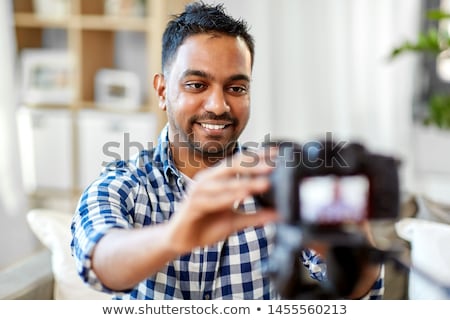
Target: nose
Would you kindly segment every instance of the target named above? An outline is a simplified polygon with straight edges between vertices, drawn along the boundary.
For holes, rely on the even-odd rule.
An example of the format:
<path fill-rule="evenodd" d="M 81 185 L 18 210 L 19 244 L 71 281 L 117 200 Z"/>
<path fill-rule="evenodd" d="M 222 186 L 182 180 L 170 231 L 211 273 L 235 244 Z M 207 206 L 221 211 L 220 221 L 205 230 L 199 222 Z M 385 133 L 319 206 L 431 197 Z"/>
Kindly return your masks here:
<path fill-rule="evenodd" d="M 217 88 L 213 90 L 212 90 L 206 102 L 205 106 L 205 110 L 209 112 L 211 112 L 217 115 L 221 115 L 222 114 L 230 111 L 230 107 L 227 102 L 222 88 Z"/>

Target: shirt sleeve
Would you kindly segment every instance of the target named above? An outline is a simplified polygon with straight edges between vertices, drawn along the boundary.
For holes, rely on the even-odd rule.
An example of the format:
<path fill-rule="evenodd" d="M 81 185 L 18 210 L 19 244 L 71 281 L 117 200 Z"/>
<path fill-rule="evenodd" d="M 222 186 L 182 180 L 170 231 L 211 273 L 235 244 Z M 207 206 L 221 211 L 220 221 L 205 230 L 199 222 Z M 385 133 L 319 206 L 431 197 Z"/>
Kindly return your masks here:
<path fill-rule="evenodd" d="M 71 248 L 76 263 L 77 271 L 83 280 L 93 288 L 104 292 L 111 293 L 112 291 L 102 285 L 92 269 L 92 254 L 95 246 L 108 231 L 113 228 L 132 228 L 132 219 L 131 215 L 134 205 L 134 196 L 136 193 L 137 184 L 126 164 L 119 164 L 111 165 L 104 170 L 100 177 L 91 184 L 83 193 L 80 199 L 71 224 L 72 237 Z"/>

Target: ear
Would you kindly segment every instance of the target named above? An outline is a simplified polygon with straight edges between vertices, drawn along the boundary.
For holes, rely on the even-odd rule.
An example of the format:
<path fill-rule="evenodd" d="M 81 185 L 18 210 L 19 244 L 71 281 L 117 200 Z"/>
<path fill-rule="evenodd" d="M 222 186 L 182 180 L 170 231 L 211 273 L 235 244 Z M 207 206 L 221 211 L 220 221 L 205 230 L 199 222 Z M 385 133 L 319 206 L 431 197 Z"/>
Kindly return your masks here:
<path fill-rule="evenodd" d="M 164 75 L 162 73 L 158 73 L 154 75 L 153 82 L 153 86 L 155 90 L 158 97 L 158 102 L 159 108 L 160 108 L 165 111 L 167 107 L 166 104 L 166 83 Z"/>

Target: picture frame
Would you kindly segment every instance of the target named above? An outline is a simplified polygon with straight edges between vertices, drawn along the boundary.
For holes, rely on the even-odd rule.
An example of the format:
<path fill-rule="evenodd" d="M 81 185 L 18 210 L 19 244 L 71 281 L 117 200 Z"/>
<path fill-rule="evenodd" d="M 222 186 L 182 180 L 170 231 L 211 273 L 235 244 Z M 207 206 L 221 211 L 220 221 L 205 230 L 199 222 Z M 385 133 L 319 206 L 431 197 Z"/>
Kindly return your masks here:
<path fill-rule="evenodd" d="M 74 69 L 73 58 L 67 50 L 39 49 L 24 49 L 21 54 L 21 95 L 23 104 L 46 104 L 50 105 L 54 104 L 61 105 L 69 104 L 74 100 L 75 94 L 73 75 Z"/>
<path fill-rule="evenodd" d="M 139 109 L 141 105 L 141 95 L 140 82 L 138 76 L 133 72 L 124 70 L 112 69 L 101 69 L 96 73 L 95 80 L 95 104 L 100 108 L 135 111 Z"/>

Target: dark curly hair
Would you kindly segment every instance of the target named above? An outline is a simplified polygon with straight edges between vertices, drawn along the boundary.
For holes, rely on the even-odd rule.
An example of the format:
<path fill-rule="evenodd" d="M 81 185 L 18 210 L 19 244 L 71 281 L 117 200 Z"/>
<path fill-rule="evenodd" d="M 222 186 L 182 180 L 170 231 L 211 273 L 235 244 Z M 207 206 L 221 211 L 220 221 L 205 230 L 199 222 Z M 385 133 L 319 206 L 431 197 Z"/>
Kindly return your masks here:
<path fill-rule="evenodd" d="M 246 22 L 241 19 L 235 19 L 226 13 L 223 4 L 210 5 L 200 1 L 186 4 L 185 11 L 178 15 L 173 16 L 173 19 L 168 22 L 162 38 L 162 66 L 164 73 L 176 54 L 178 48 L 184 41 L 188 37 L 196 34 L 205 33 L 211 33 L 215 32 L 237 37 L 241 37 L 246 43 L 250 51 L 252 64 L 254 59 L 254 38 L 249 34 L 249 30 Z"/>

